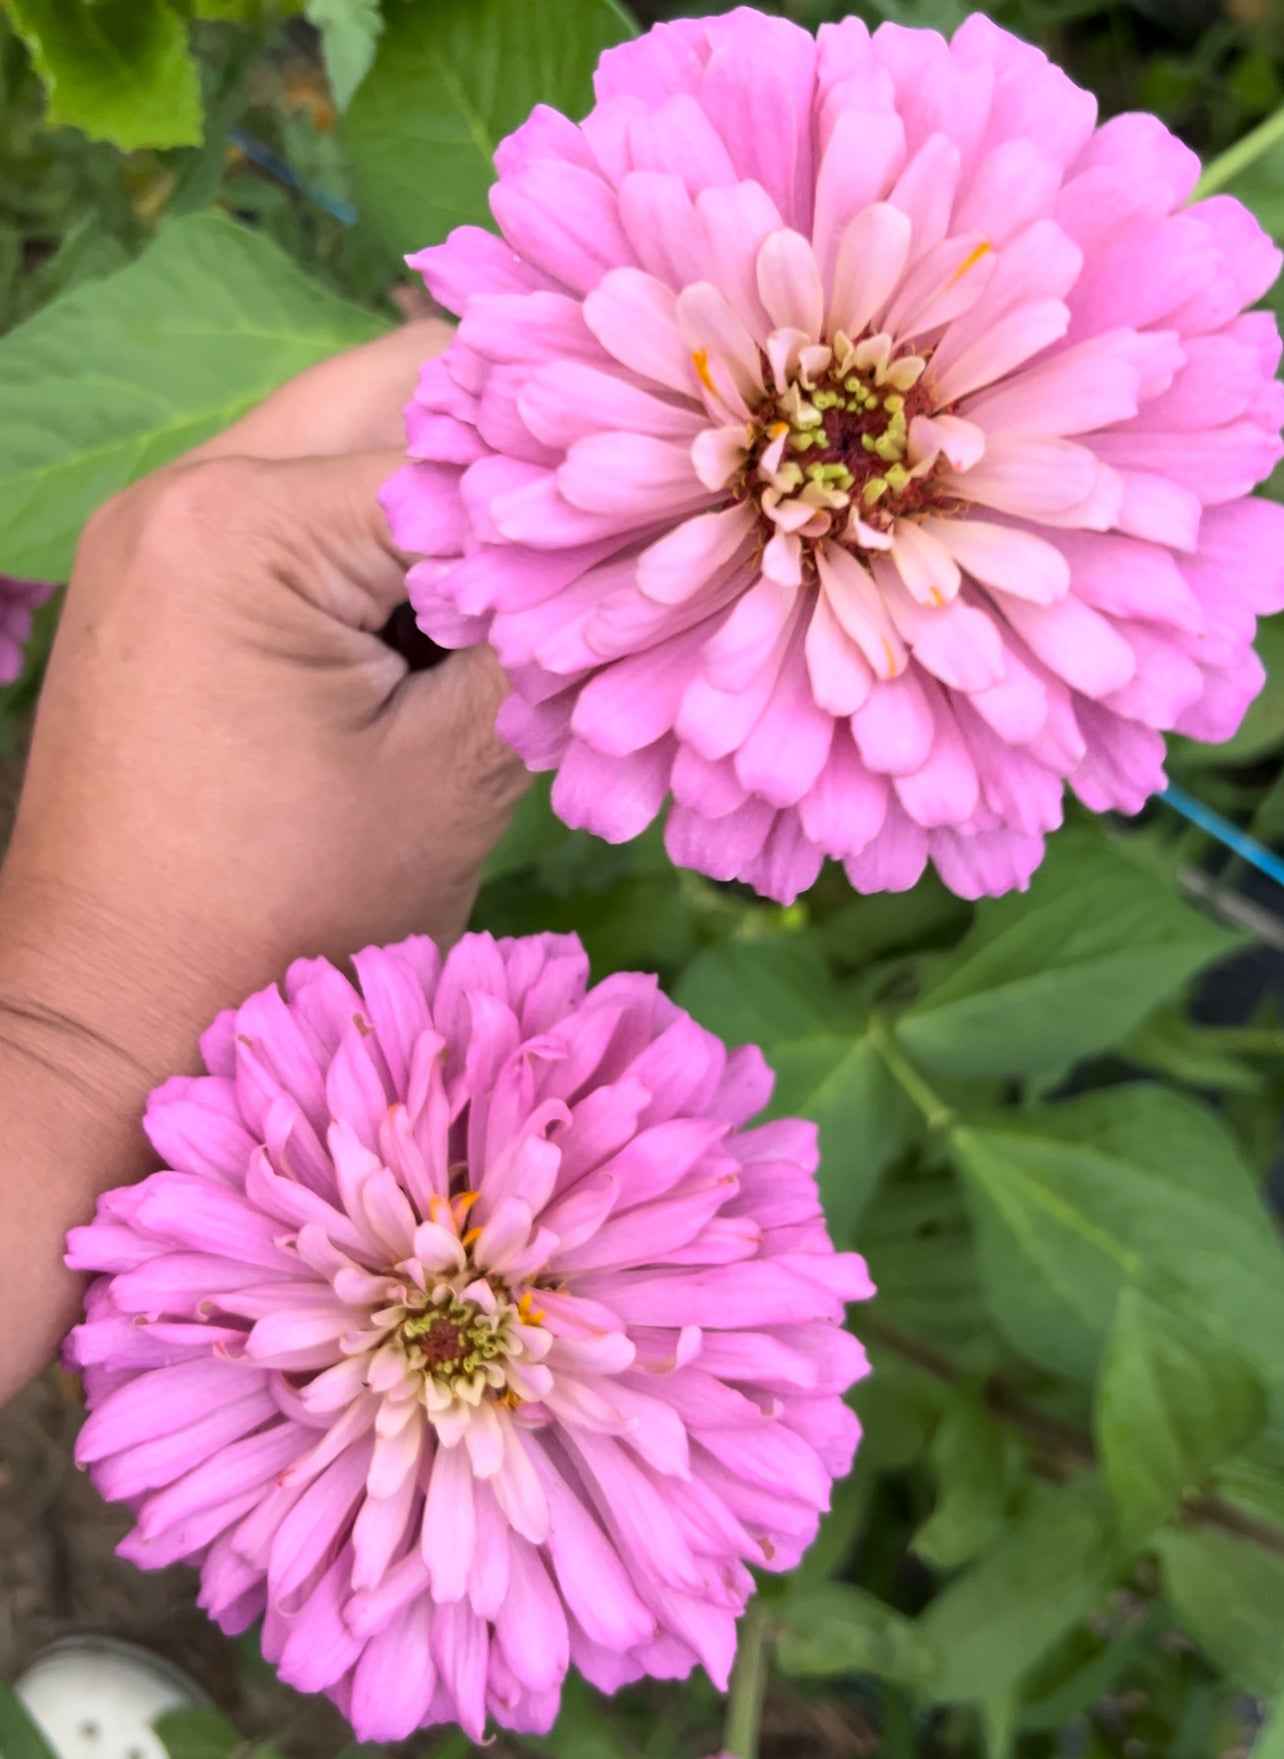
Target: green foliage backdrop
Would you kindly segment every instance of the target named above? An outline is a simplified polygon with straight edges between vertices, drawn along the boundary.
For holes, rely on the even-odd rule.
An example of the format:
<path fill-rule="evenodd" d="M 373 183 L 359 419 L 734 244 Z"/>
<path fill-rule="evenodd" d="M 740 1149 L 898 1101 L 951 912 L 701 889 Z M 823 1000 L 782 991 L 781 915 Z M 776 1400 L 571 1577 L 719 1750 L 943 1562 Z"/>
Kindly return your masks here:
<path fill-rule="evenodd" d="M 787 911 L 670 867 L 654 834 L 614 849 L 558 825 L 537 785 L 490 863 L 475 922 L 496 932 L 577 929 L 600 976 L 626 966 L 658 970 L 679 1001 L 731 1042 L 760 1042 L 779 1075 L 773 1110 L 812 1116 L 822 1129 L 824 1198 L 835 1237 L 866 1252 L 881 1294 L 854 1318 L 876 1370 L 855 1396 L 867 1439 L 814 1550 L 792 1579 L 770 1579 L 746 1626 L 725 1741 L 741 1754 L 915 1759 L 1199 1759 L 1245 1752 L 1284 1679 L 1284 1256 L 1266 1192 L 1284 1087 L 1284 1037 L 1274 999 L 1238 1001 L 1237 975 L 1281 944 L 1279 897 L 1246 897 L 1242 872 L 1158 807 L 1135 825 L 1078 820 L 1057 836 L 1028 894 L 968 907 L 928 881 L 906 896 L 856 899 L 836 874 Z M 493 145 L 539 100 L 582 113 L 596 56 L 635 27 L 611 0 L 8 0 L 0 41 L 0 571 L 65 579 L 81 524 L 102 498 L 220 427 L 298 369 L 395 321 L 400 253 L 484 217 Z M 1264 0 L 994 0 L 993 16 L 1047 46 L 1113 109 L 1156 107 L 1284 240 L 1284 18 Z M 690 1759 L 722 1743 L 722 1707 L 701 1682 L 604 1701 L 576 1687 L 555 1735 L 499 1749 L 574 1759 Z M 1221 749 L 1173 748 L 1172 774 L 1268 843 L 1284 837 L 1284 623 L 1261 633 L 1271 684 L 1236 739 Z M 212 1710 L 172 1718 L 163 1732 L 175 1759 L 221 1759 L 237 1745 L 234 1724 Z M 870 0 L 865 15 L 949 27 L 964 14 L 959 0 Z M 12 739 L 32 700 L 53 621 L 47 616 L 22 683 L 0 697 L 0 735 Z M 45 1759 L 9 1695 L 0 1692 L 0 1736 L 11 1759 Z M 1258 1759 L 1284 1759 L 1284 1707 L 1259 1735 Z M 845 9 L 824 0 L 779 7 L 810 26 Z M 445 1759 L 469 1748 L 447 1734 L 419 1749 Z"/>

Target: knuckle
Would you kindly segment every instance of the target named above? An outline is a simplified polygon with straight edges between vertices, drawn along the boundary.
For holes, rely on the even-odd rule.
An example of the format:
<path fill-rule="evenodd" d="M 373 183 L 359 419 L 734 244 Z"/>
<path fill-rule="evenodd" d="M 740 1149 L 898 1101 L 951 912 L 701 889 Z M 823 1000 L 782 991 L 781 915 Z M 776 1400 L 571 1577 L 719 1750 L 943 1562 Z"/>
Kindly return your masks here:
<path fill-rule="evenodd" d="M 252 460 L 232 457 L 204 460 L 159 472 L 150 482 L 138 505 L 139 542 L 154 559 L 169 560 L 176 554 L 191 556 L 194 547 L 213 542 L 224 543 L 243 529 L 254 506 L 258 469 Z"/>

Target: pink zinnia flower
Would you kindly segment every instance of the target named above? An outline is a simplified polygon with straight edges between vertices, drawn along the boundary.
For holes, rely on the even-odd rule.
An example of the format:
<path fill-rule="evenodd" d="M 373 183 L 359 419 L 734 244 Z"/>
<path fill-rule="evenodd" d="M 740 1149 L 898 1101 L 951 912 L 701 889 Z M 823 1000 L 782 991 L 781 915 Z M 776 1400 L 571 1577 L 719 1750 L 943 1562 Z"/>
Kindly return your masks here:
<path fill-rule="evenodd" d="M 831 1249 L 817 1199 L 815 1127 L 792 1119 L 745 1129 L 773 1083 L 757 1049 L 730 1052 L 640 975 L 616 975 L 587 991 L 587 958 L 571 936 L 499 941 L 478 934 L 441 959 L 426 939 L 357 955 L 358 989 L 323 959 L 296 962 L 285 981 L 220 1018 L 202 1042 L 209 1076 L 172 1080 L 153 1094 L 145 1127 L 168 1169 L 102 1198 L 94 1223 L 71 1234 L 69 1265 L 99 1274 L 69 1348 L 93 1409 L 77 1448 L 104 1495 L 131 1505 L 138 1523 L 120 1550 L 145 1568 L 185 1559 L 201 1566 L 201 1603 L 229 1633 L 263 1616 L 263 1650 L 294 1687 L 330 1693 L 362 1738 L 391 1739 L 451 1718 L 480 1740 L 487 1717 L 527 1732 L 551 1726 L 569 1663 L 606 1691 L 643 1674 L 682 1676 L 698 1661 L 725 1687 L 752 1566 L 788 1570 L 812 1538 L 833 1477 L 848 1470 L 860 1428 L 840 1395 L 866 1369 L 862 1348 L 842 1327 L 844 1301 L 872 1293 L 862 1260 Z"/>
<path fill-rule="evenodd" d="M 0 686 L 14 683 L 22 673 L 25 647 L 32 635 L 32 612 L 47 600 L 56 589 L 53 584 L 25 581 L 0 574 Z"/>
<path fill-rule="evenodd" d="M 1284 605 L 1284 509 L 1244 498 L 1281 456 L 1278 328 L 1269 314 L 1240 315 L 1274 280 L 1281 258 L 1243 206 L 1222 195 L 1187 208 L 1198 160 L 1151 116 L 1125 115 L 1096 128 L 1096 102 L 1032 48 L 975 15 L 948 42 L 934 33 L 844 20 L 818 34 L 744 10 L 660 27 L 603 57 L 595 108 L 580 127 L 544 107 L 500 147 L 492 205 L 503 239 L 466 227 L 415 259 L 436 299 L 463 319 L 448 353 L 426 368 L 408 419 L 411 460 L 385 492 L 397 541 L 427 558 L 409 576 L 420 623 L 443 645 L 490 640 L 514 683 L 499 726 L 532 768 L 557 770 L 552 802 L 564 820 L 616 841 L 636 836 L 672 795 L 665 836 L 673 860 L 788 901 L 834 856 L 860 891 L 908 888 L 930 861 L 966 897 L 1025 885 L 1061 815 L 1064 781 L 1091 809 L 1135 812 L 1164 782 L 1164 729 L 1225 740 L 1264 679 L 1252 647 L 1256 615 Z"/>

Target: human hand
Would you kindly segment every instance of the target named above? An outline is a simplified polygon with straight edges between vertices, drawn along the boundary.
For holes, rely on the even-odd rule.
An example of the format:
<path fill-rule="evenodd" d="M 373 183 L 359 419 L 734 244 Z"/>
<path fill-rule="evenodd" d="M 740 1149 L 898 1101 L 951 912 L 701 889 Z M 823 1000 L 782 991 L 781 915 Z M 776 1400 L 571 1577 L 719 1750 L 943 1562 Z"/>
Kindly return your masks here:
<path fill-rule="evenodd" d="M 423 930 L 447 942 L 462 932 L 484 861 L 523 786 L 524 771 L 491 731 L 503 684 L 488 651 L 465 651 L 419 673 L 377 635 L 404 595 L 405 560 L 392 547 L 375 493 L 397 464 L 402 410 L 419 362 L 445 342 L 445 326 L 415 325 L 305 375 L 216 441 L 128 489 L 95 515 L 81 543 L 39 710 L 13 842 L 0 877 L 0 1023 L 21 1085 L 4 1069 L 3 1136 L 23 1141 L 32 1187 L 24 1199 L 9 1177 L 0 1212 L 21 1200 L 25 1258 L 34 1240 L 48 1280 L 66 1224 L 85 1216 L 97 1190 L 143 1169 L 140 1111 L 149 1086 L 192 1063 L 197 1035 L 219 1008 L 274 980 L 294 955 L 323 953 L 339 960 L 362 945 Z M 59 1130 L 31 1117 L 22 1065 L 47 1086 Z M 88 1131 L 68 1149 L 63 1132 L 79 1107 Z"/>

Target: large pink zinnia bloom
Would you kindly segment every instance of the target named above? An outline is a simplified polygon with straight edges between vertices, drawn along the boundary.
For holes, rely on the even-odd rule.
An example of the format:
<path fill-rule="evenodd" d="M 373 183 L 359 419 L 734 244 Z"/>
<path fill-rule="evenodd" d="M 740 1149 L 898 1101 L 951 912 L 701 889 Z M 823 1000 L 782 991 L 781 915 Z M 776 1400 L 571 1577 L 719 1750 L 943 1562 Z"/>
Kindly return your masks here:
<path fill-rule="evenodd" d="M 99 1274 L 69 1348 L 93 1408 L 77 1448 L 103 1493 L 137 1514 L 121 1552 L 145 1568 L 185 1559 L 201 1566 L 201 1603 L 229 1633 L 263 1616 L 263 1650 L 292 1686 L 331 1694 L 363 1738 L 388 1739 L 452 1718 L 480 1741 L 487 1717 L 523 1731 L 550 1727 L 570 1662 L 606 1691 L 641 1675 L 684 1676 L 697 1660 L 725 1687 L 752 1566 L 790 1569 L 814 1534 L 833 1476 L 848 1471 L 860 1427 L 840 1395 L 866 1369 L 862 1348 L 842 1327 L 844 1301 L 872 1293 L 862 1260 L 832 1251 L 817 1198 L 815 1126 L 790 1119 L 745 1129 L 773 1083 L 757 1049 L 728 1051 L 641 975 L 617 975 L 586 991 L 587 960 L 574 937 L 502 941 L 469 936 L 442 961 L 426 939 L 357 956 L 358 989 L 323 959 L 296 962 L 285 981 L 220 1018 L 202 1042 L 210 1075 L 171 1081 L 153 1095 L 145 1125 L 168 1170 L 101 1198 L 95 1222 L 71 1234 L 69 1264 Z"/>
<path fill-rule="evenodd" d="M 26 581 L 0 574 L 0 686 L 14 683 L 22 673 L 25 647 L 31 636 L 33 611 L 47 600 L 56 589 L 52 584 Z"/>
<path fill-rule="evenodd" d="M 1164 729 L 1225 740 L 1264 678 L 1252 648 L 1256 615 L 1284 605 L 1284 509 L 1243 498 L 1281 456 L 1278 329 L 1269 314 L 1240 315 L 1273 281 L 1281 258 L 1240 203 L 1220 196 L 1186 208 L 1199 163 L 1153 116 L 1124 115 L 1097 129 L 1095 101 L 1033 49 L 976 15 L 948 42 L 934 33 L 844 20 L 813 37 L 786 22 L 747 11 L 661 26 L 602 59 L 595 108 L 580 127 L 543 107 L 499 149 L 492 206 L 504 239 L 467 227 L 415 259 L 436 299 L 463 318 L 455 342 L 426 368 L 408 419 L 411 459 L 385 493 L 397 540 L 426 559 L 409 577 L 420 622 L 442 644 L 491 640 L 514 683 L 500 727 L 532 768 L 557 768 L 553 804 L 565 820 L 616 841 L 636 835 L 673 795 L 665 834 L 673 860 L 787 900 L 813 882 L 825 855 L 840 858 L 860 891 L 909 887 L 930 859 L 952 888 L 968 897 L 1026 884 L 1061 813 L 1064 781 L 1091 809 L 1135 812 L 1164 782 Z"/>

